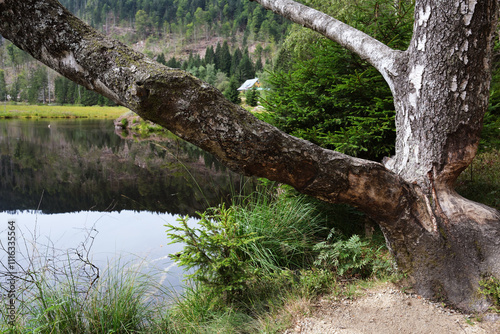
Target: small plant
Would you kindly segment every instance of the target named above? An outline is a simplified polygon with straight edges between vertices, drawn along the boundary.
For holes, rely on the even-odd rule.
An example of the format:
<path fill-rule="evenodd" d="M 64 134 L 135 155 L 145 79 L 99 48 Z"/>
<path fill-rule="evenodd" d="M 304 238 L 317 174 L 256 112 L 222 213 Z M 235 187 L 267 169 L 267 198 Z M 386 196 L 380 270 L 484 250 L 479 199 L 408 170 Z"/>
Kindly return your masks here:
<path fill-rule="evenodd" d="M 391 261 L 380 254 L 383 246 L 376 248 L 367 241 L 362 240 L 358 235 L 353 235 L 346 240 L 332 229 L 326 241 L 318 243 L 313 248 L 320 253 L 313 264 L 321 268 L 335 270 L 339 276 L 348 276 L 365 278 L 375 274 L 388 274 L 391 270 Z"/>
<path fill-rule="evenodd" d="M 126 128 L 128 125 L 128 120 L 127 118 L 123 118 L 120 123 L 121 123 L 123 128 Z"/>
<path fill-rule="evenodd" d="M 234 216 L 234 211 L 233 207 L 227 208 L 223 205 L 216 208 L 210 208 L 204 213 L 199 213 L 200 219 L 198 223 L 199 228 L 193 228 L 188 225 L 188 217 L 177 219 L 181 226 L 166 225 L 168 234 L 173 243 L 185 243 L 184 248 L 182 252 L 171 255 L 180 265 L 184 266 L 186 270 L 195 269 L 194 273 L 185 275 L 186 277 L 204 284 L 218 294 L 222 295 L 225 302 L 230 304 L 245 288 L 246 284 L 253 276 L 250 265 L 250 261 L 244 252 L 244 246 L 260 239 L 252 233 L 244 234 L 239 234 L 239 228 Z"/>
<path fill-rule="evenodd" d="M 479 292 L 484 295 L 488 297 L 492 301 L 493 305 L 491 308 L 493 310 L 500 313 L 500 279 L 492 276 L 489 276 L 480 281 L 479 284 L 482 288 Z"/>

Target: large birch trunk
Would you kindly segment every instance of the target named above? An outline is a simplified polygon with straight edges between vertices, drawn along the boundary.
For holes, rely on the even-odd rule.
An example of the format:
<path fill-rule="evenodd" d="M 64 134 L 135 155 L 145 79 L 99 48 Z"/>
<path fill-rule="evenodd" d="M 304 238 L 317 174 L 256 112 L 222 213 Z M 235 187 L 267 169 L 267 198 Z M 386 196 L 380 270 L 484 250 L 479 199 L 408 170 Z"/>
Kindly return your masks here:
<path fill-rule="evenodd" d="M 122 44 L 98 33 L 74 17 L 54 0 L 0 0 L 0 33 L 18 46 L 63 75 L 124 105 L 145 118 L 164 126 L 181 137 L 212 153 L 233 170 L 246 174 L 260 176 L 292 185 L 300 191 L 329 202 L 344 202 L 358 207 L 379 223 L 401 270 L 407 274 L 419 294 L 439 299 L 462 309 L 481 311 L 488 307 L 488 301 L 479 292 L 479 281 L 486 276 L 500 277 L 500 212 L 461 197 L 452 189 L 456 178 L 471 162 L 476 152 L 482 120 L 488 100 L 493 32 L 496 26 L 498 0 L 416 1 L 415 33 L 409 49 L 405 52 L 392 50 L 374 39 L 326 15 L 289 0 L 255 0 L 265 7 L 319 32 L 361 55 L 380 71 L 389 84 L 395 97 L 397 132 L 396 155 L 384 165 L 347 156 L 290 136 L 255 118 L 243 109 L 230 103 L 215 89 L 184 72 L 164 67 L 131 50 Z"/>
<path fill-rule="evenodd" d="M 472 162 L 478 146 L 483 117 L 488 104 L 493 36 L 496 25 L 486 22 L 496 22 L 497 1 L 441 1 L 423 0 L 416 3 L 415 14 L 414 35 L 408 51 L 397 62 L 393 88 L 397 113 L 397 131 L 396 156 L 385 165 L 413 186 L 417 197 L 397 224 L 383 228 L 400 267 L 409 274 L 418 292 L 426 296 L 446 300 L 456 306 L 465 309 L 485 310 L 487 303 L 480 297 L 478 281 L 487 276 L 500 277 L 500 219 L 497 211 L 459 196 L 454 190 L 454 183 L 461 172 Z M 400 229 L 392 230 L 399 225 Z"/>

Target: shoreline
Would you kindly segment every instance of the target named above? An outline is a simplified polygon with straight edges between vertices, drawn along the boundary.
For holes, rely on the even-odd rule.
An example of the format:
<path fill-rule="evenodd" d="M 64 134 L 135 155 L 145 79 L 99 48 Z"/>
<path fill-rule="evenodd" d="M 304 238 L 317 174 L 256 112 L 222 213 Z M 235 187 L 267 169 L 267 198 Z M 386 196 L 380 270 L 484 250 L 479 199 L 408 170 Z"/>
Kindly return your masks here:
<path fill-rule="evenodd" d="M 70 105 L 34 105 L 17 103 L 15 104 L 9 103 L 7 104 L 0 104 L 0 119 L 31 119 L 54 118 L 90 118 L 115 119 L 129 111 L 127 108 L 120 106 L 92 106 Z"/>

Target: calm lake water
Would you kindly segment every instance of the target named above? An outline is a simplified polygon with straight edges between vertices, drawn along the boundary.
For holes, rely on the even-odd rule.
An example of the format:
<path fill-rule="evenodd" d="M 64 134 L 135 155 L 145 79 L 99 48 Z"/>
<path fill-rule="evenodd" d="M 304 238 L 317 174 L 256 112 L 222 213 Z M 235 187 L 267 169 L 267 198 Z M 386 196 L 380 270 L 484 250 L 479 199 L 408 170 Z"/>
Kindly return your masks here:
<path fill-rule="evenodd" d="M 33 258 L 37 253 L 42 262 L 51 257 L 60 257 L 69 254 L 73 259 L 84 253 L 96 266 L 103 267 L 119 258 L 122 263 L 141 262 L 144 267 L 150 266 L 163 271 L 169 284 L 177 286 L 182 272 L 167 256 L 182 249 L 181 245 L 170 245 L 165 232 L 164 224 L 175 224 L 178 215 L 193 215 L 211 205 L 216 205 L 226 199 L 240 187 L 241 177 L 226 170 L 212 156 L 172 135 L 160 141 L 149 141 L 124 138 L 116 133 L 112 120 L 2 120 L 0 124 L 0 241 L 6 246 L 8 222 L 15 220 L 18 240 L 18 259 L 23 267 L 23 259 Z M 6 251 L 1 251 L 0 263 L 6 264 Z"/>

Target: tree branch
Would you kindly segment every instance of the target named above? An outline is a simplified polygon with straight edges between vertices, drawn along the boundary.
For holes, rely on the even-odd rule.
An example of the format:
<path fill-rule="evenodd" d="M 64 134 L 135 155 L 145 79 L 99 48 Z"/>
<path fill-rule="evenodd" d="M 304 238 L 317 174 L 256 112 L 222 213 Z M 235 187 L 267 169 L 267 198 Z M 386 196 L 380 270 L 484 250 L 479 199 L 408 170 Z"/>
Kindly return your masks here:
<path fill-rule="evenodd" d="M 291 185 L 300 191 L 330 202 L 343 202 L 357 206 L 379 221 L 391 222 L 401 212 L 400 207 L 410 189 L 403 180 L 378 163 L 354 158 L 337 152 L 321 148 L 311 143 L 286 134 L 266 123 L 259 120 L 244 109 L 227 101 L 219 91 L 185 72 L 163 66 L 130 49 L 126 46 L 99 33 L 72 15 L 55 0 L 0 0 L 0 33 L 22 49 L 68 78 L 93 90 L 136 112 L 142 117 L 163 126 L 182 138 L 217 156 L 228 167 L 243 174 L 263 177 Z"/>
<path fill-rule="evenodd" d="M 375 67 L 383 76 L 391 88 L 393 88 L 393 82 L 392 78 L 395 74 L 394 62 L 403 52 L 394 50 L 372 37 L 324 13 L 291 0 L 253 0 L 260 4 L 265 8 L 274 12 L 294 22 L 317 32 L 355 53 Z"/>

